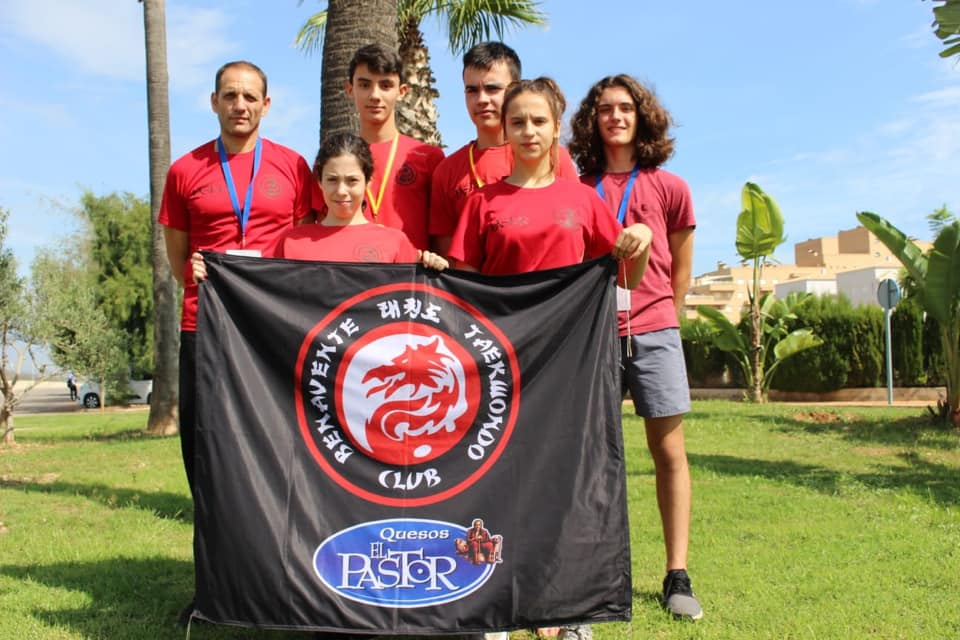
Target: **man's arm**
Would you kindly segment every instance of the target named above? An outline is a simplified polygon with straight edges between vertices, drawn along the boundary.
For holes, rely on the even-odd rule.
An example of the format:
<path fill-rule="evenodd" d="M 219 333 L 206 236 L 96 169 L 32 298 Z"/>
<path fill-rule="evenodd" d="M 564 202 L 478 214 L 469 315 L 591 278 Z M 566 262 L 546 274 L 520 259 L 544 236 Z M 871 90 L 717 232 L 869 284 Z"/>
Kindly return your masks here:
<path fill-rule="evenodd" d="M 674 232 L 668 235 L 668 242 L 671 255 L 671 282 L 674 295 L 674 303 L 678 316 L 683 312 L 685 297 L 688 290 L 692 272 L 692 268 L 694 237 L 694 227 L 689 227 Z"/>
<path fill-rule="evenodd" d="M 163 228 L 166 250 L 169 264 L 173 275 L 181 287 L 185 287 L 184 278 L 184 268 L 188 257 L 189 247 L 188 232 L 165 226 Z"/>

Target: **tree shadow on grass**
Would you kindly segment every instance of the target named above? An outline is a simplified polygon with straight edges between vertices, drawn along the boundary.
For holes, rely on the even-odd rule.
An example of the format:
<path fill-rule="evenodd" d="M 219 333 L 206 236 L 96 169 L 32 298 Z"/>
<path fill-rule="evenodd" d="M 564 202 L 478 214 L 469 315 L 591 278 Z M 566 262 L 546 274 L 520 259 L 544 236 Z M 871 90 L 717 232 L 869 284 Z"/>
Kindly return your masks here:
<path fill-rule="evenodd" d="M 67 628 L 85 638 L 93 639 L 112 638 L 130 640 L 150 639 L 171 640 L 184 638 L 186 631 L 176 625 L 177 613 L 192 597 L 193 569 L 191 562 L 160 557 L 148 558 L 114 558 L 100 561 L 55 563 L 46 565 L 0 565 L 0 574 L 21 582 L 39 583 L 51 588 L 80 592 L 87 596 L 88 604 L 81 608 L 57 608 L 44 598 L 44 604 L 35 606 L 30 614 L 52 628 Z M 240 629 L 211 625 L 200 625 L 191 627 L 191 637 L 199 640 L 237 638 L 303 639 L 308 637 L 301 633 L 287 633 Z"/>
<path fill-rule="evenodd" d="M 24 436 L 24 441 L 41 444 L 58 444 L 82 442 L 113 443 L 123 443 L 139 441 L 178 439 L 174 436 L 161 436 L 148 433 L 142 428 L 125 429 L 120 431 L 114 431 L 91 428 L 87 433 L 78 431 L 71 433 L 64 434 L 55 430 L 35 431 L 29 431 L 28 436 Z"/>
<path fill-rule="evenodd" d="M 892 466 L 881 471 L 861 472 L 842 472 L 819 465 L 803 464 L 790 461 L 775 461 L 720 455 L 687 453 L 690 466 L 729 476 L 763 477 L 771 480 L 787 482 L 833 496 L 853 481 L 871 489 L 884 489 L 910 492 L 933 501 L 943 506 L 955 506 L 960 500 L 960 484 L 956 480 L 957 470 L 951 466 L 929 462 L 911 451 L 897 455 L 908 467 Z"/>
<path fill-rule="evenodd" d="M 32 492 L 85 497 L 111 509 L 121 509 L 134 508 L 147 510 L 159 518 L 171 519 L 189 523 L 193 523 L 193 504 L 190 498 L 181 494 L 162 491 L 143 491 L 126 488 L 121 488 L 99 483 L 85 484 L 55 481 L 49 482 L 26 481 L 11 479 L 0 479 L 0 488 L 8 488 Z"/>
<path fill-rule="evenodd" d="M 889 446 L 918 446 L 945 451 L 960 450 L 960 431 L 933 423 L 929 416 L 921 414 L 919 407 L 917 415 L 891 419 L 851 409 L 840 411 L 824 407 L 796 407 L 796 411 L 776 415 L 743 413 L 743 419 L 769 424 L 772 430 L 787 433 L 804 432 L 812 435 L 833 434 L 847 441 L 863 444 L 873 444 Z"/>

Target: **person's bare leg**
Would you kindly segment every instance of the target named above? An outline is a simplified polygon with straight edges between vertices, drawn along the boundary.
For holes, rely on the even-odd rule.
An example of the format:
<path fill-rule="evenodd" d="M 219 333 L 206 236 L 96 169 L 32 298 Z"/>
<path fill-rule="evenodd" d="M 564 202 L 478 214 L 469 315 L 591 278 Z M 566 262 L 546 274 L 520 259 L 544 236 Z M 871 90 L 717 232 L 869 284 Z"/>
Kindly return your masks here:
<path fill-rule="evenodd" d="M 689 540 L 691 497 L 692 492 L 683 431 L 683 415 L 645 419 L 648 448 L 654 461 L 656 474 L 656 493 L 666 548 L 666 570 L 686 569 Z"/>

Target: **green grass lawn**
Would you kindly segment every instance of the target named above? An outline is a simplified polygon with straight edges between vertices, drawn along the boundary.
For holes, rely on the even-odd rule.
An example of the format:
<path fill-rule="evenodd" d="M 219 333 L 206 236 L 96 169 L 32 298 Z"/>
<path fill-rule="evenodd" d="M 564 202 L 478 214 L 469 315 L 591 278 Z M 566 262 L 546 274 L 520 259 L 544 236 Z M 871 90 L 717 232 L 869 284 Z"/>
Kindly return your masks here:
<path fill-rule="evenodd" d="M 690 570 L 706 616 L 697 623 L 675 621 L 660 609 L 658 595 L 663 568 L 663 549 L 654 496 L 654 475 L 640 420 L 628 415 L 624 420 L 633 557 L 634 617 L 632 623 L 595 625 L 596 639 L 694 638 L 731 639 L 960 638 L 960 434 L 932 426 L 919 409 L 839 408 L 777 405 L 755 406 L 719 401 L 696 402 L 685 426 L 695 493 Z M 17 417 L 17 447 L 0 451 L 0 639 L 176 639 L 186 634 L 174 625 L 175 615 L 192 593 L 192 509 L 180 461 L 178 440 L 143 436 L 146 412 L 94 413 Z M 193 639 L 303 639 L 310 635 L 201 626 L 192 628 Z M 511 640 L 528 640 L 532 635 L 516 631 Z"/>

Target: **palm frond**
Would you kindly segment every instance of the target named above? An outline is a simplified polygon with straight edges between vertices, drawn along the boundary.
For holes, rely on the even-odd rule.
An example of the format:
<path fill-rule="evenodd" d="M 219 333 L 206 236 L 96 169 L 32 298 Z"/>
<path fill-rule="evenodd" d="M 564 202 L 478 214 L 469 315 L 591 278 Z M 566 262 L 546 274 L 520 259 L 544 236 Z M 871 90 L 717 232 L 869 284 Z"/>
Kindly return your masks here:
<path fill-rule="evenodd" d="M 307 55 L 311 55 L 322 51 L 323 41 L 327 20 L 327 10 L 323 10 L 314 14 L 302 25 L 295 38 L 294 45 L 303 53 Z"/>
<path fill-rule="evenodd" d="M 960 0 L 934 0 L 943 3 L 933 8 L 934 18 L 932 24 L 936 36 L 941 39 L 945 47 L 939 55 L 945 58 L 960 54 Z"/>
<path fill-rule="evenodd" d="M 510 29 L 522 27 L 528 25 L 547 26 L 547 16 L 540 8 L 541 2 L 530 0 L 439 0 L 432 2 L 409 0 L 412 4 L 431 5 L 430 10 L 422 15 L 435 15 L 440 22 L 445 25 L 448 36 L 448 46 L 451 52 L 458 55 L 480 42 L 495 39 L 501 40 Z"/>

